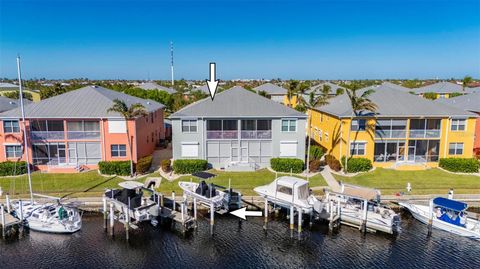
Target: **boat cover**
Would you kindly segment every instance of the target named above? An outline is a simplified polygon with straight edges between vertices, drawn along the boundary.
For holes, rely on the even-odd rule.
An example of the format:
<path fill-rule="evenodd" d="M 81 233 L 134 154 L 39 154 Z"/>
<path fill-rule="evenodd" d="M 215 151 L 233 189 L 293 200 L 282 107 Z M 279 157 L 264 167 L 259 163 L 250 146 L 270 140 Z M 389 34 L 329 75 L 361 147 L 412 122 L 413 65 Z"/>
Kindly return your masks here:
<path fill-rule="evenodd" d="M 217 175 L 207 172 L 196 172 L 198 173 L 193 173 L 192 176 L 203 179 L 207 179 L 215 177 Z"/>
<path fill-rule="evenodd" d="M 467 209 L 468 205 L 465 203 L 449 199 L 441 197 L 438 197 L 433 200 L 433 203 L 438 206 L 456 211 L 463 211 Z"/>

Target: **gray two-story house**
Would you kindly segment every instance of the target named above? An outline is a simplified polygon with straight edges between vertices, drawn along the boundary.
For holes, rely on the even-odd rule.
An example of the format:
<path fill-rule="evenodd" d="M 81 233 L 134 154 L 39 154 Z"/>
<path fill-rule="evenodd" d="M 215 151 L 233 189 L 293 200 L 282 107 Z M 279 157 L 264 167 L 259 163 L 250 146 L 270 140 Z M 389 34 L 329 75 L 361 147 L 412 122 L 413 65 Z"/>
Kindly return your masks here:
<path fill-rule="evenodd" d="M 256 94 L 241 87 L 234 87 L 216 95 L 213 102 L 210 97 L 191 104 L 171 115 L 172 125 L 172 135 L 173 159 L 206 159 L 213 168 L 229 170 L 252 170 L 269 166 L 271 158 L 278 157 L 305 159 L 305 137 L 306 115 L 269 99 Z"/>

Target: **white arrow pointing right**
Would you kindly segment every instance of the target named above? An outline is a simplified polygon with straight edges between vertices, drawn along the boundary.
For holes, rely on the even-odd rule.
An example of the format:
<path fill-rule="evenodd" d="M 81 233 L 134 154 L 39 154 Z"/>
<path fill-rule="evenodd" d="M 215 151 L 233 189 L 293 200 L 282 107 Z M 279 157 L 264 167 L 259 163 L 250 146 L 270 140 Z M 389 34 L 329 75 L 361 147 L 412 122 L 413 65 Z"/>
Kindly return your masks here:
<path fill-rule="evenodd" d="M 243 207 L 243 208 L 230 212 L 231 214 L 243 219 L 246 220 L 246 216 L 262 216 L 262 211 L 246 211 L 246 207 Z"/>

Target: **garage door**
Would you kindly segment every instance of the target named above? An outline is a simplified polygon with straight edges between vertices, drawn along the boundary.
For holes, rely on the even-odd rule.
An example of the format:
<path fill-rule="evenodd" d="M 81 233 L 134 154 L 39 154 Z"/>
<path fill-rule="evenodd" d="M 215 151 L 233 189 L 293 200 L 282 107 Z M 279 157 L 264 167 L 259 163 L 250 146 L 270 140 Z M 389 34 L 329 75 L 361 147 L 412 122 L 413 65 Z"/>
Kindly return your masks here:
<path fill-rule="evenodd" d="M 181 156 L 184 157 L 198 157 L 198 147 L 199 147 L 198 143 L 182 143 L 181 148 Z"/>
<path fill-rule="evenodd" d="M 280 144 L 280 157 L 296 157 L 297 155 L 297 144 L 299 144 L 295 141 L 281 141 Z"/>

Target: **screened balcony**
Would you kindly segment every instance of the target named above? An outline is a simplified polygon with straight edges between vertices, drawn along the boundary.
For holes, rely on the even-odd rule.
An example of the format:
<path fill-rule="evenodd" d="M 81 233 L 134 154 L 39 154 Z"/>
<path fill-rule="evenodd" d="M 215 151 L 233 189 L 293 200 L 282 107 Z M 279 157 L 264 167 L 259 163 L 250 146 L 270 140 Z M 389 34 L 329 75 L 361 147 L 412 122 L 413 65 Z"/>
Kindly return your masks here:
<path fill-rule="evenodd" d="M 441 134 L 440 125 L 441 127 L 441 120 L 439 119 L 412 119 L 411 121 L 410 119 L 410 124 L 409 137 L 412 138 L 439 138 Z"/>

